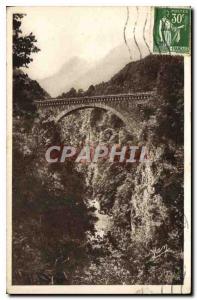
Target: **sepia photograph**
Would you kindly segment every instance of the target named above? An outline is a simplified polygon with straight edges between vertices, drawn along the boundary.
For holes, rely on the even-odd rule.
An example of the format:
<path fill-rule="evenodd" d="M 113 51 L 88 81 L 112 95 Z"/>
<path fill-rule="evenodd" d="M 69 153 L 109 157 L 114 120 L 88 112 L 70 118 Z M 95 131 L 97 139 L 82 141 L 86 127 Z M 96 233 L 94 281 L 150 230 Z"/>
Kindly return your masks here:
<path fill-rule="evenodd" d="M 20 7 L 7 7 L 7 120 L 8 155 L 7 242 L 7 291 L 11 294 L 56 294 L 191 294 L 191 155 L 189 151 L 191 128 L 191 11 L 191 7 L 109 6 L 38 6 Z"/>

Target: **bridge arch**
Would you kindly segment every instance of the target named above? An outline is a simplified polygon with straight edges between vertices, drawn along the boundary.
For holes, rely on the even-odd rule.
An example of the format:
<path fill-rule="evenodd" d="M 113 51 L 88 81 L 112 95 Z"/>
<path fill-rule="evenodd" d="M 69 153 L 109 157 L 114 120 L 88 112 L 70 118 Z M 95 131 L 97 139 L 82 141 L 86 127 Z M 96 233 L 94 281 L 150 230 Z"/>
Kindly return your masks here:
<path fill-rule="evenodd" d="M 114 108 L 105 104 L 95 103 L 97 104 L 92 103 L 94 104 L 87 104 L 71 106 L 71 107 L 65 109 L 61 112 L 55 117 L 55 123 L 57 123 L 63 119 L 65 117 L 75 111 L 80 110 L 91 108 L 98 108 L 103 109 L 103 110 L 112 112 L 115 115 L 124 123 L 127 128 L 129 128 L 129 123 L 126 117 L 120 112 Z"/>

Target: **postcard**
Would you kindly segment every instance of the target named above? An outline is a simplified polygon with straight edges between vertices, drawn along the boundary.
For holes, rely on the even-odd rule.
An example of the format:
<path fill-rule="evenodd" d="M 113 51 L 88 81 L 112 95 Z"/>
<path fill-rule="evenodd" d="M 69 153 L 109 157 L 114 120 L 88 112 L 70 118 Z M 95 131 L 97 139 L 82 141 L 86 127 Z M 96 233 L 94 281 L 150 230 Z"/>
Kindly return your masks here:
<path fill-rule="evenodd" d="M 191 7 L 186 7 L 86 6 L 26 6 L 7 7 L 7 293 L 12 294 L 191 294 L 191 288 L 191 23 Z"/>

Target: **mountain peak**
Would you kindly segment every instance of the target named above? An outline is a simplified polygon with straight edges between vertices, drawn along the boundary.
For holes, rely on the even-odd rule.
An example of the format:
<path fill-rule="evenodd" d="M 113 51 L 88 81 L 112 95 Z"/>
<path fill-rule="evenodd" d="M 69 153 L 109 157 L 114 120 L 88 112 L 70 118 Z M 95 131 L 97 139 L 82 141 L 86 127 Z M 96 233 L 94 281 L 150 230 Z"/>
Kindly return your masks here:
<path fill-rule="evenodd" d="M 110 50 L 110 52 L 102 59 L 93 65 L 89 63 L 84 59 L 77 56 L 73 56 L 69 61 L 65 62 L 59 71 L 55 74 L 45 79 L 39 81 L 42 87 L 54 97 L 55 97 L 71 89 L 72 87 L 76 89 L 87 89 L 91 85 L 99 84 L 101 82 L 110 80 L 111 78 L 127 64 L 131 61 L 129 55 L 128 51 L 124 44 L 121 44 L 116 47 Z M 133 46 L 132 50 L 133 52 L 133 61 L 139 59 L 139 54 L 137 49 Z M 141 47 L 143 51 L 143 56 L 147 56 L 147 49 Z"/>

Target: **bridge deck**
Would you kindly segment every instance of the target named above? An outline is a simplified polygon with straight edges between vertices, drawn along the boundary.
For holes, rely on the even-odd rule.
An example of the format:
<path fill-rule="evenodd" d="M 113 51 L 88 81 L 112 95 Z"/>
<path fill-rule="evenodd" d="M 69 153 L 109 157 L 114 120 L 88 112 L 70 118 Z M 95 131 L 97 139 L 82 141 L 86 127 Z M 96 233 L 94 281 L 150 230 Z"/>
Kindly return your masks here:
<path fill-rule="evenodd" d="M 35 104 L 39 107 L 46 106 L 55 106 L 73 104 L 77 104 L 82 103 L 80 104 L 91 103 L 104 102 L 109 101 L 111 102 L 125 100 L 134 100 L 138 101 L 143 100 L 148 100 L 152 98 L 155 93 L 154 91 L 151 91 L 147 92 L 134 93 L 124 94 L 109 95 L 93 96 L 76 97 L 72 98 L 51 98 L 43 100 L 34 100 Z"/>

